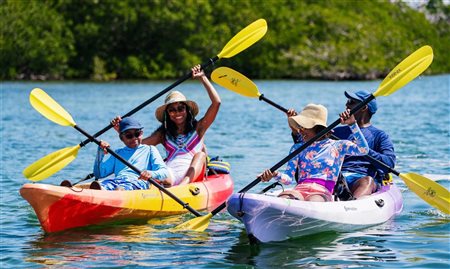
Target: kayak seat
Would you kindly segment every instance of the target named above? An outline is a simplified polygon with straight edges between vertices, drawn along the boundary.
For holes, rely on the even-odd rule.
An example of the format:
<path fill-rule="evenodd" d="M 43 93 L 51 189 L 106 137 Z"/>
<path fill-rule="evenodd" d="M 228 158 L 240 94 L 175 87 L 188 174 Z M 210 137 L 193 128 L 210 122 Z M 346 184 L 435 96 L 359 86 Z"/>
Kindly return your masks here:
<path fill-rule="evenodd" d="M 340 172 L 335 186 L 333 192 L 334 200 L 337 201 L 345 201 L 354 200 L 356 199 L 349 188 L 344 176 Z"/>
<path fill-rule="evenodd" d="M 78 181 L 73 184 L 68 180 L 63 180 L 60 184 L 60 186 L 68 187 L 72 187 L 75 186 L 83 188 L 89 188 L 87 187 L 89 186 L 85 187 L 85 185 L 77 185 L 80 183 L 89 179 L 93 178 L 95 174 L 91 173 L 82 179 Z"/>

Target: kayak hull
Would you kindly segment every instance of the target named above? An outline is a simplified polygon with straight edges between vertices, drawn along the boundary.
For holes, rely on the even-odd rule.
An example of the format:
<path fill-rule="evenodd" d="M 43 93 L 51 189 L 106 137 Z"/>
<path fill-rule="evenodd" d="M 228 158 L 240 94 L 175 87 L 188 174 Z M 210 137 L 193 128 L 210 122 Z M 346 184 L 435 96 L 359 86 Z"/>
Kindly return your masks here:
<path fill-rule="evenodd" d="M 118 191 L 95 190 L 77 187 L 64 187 L 45 184 L 37 184 L 29 183 L 23 185 L 19 192 L 22 196 L 33 208 L 44 231 L 49 233 L 61 231 L 73 228 L 122 221 L 128 221 L 147 220 L 153 218 L 187 213 L 189 211 L 152 185 L 149 190 Z M 181 186 L 177 186 L 167 189 L 172 193 L 197 211 L 213 209 L 225 201 L 233 192 L 233 181 L 229 174 L 209 175 L 206 180 Z"/>
<path fill-rule="evenodd" d="M 273 195 L 257 194 L 234 194 L 227 200 L 227 209 L 232 216 L 243 222 L 250 239 L 259 242 L 283 241 L 289 239 L 327 231 L 346 232 L 356 230 L 383 223 L 402 211 L 403 201 L 400 190 L 394 185 L 382 186 L 381 190 L 364 199 L 350 201 L 328 202 L 311 202 L 280 198 Z"/>

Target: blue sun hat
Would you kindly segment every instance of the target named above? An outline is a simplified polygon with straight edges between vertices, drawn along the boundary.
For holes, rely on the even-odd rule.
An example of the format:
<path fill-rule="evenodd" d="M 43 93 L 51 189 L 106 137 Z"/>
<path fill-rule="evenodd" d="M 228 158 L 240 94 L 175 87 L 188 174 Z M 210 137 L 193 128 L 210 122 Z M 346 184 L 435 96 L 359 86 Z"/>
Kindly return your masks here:
<path fill-rule="evenodd" d="M 135 119 L 131 117 L 127 117 L 120 121 L 119 128 L 119 132 L 122 133 L 130 129 L 139 129 L 139 130 L 143 129 L 143 128 L 139 122 Z"/>
<path fill-rule="evenodd" d="M 346 91 L 345 90 L 345 95 L 347 98 L 355 100 L 361 102 L 370 97 L 370 95 L 372 94 L 362 90 L 354 93 L 350 93 Z M 367 104 L 369 111 L 372 115 L 376 113 L 377 109 L 377 103 L 375 99 L 373 99 Z"/>

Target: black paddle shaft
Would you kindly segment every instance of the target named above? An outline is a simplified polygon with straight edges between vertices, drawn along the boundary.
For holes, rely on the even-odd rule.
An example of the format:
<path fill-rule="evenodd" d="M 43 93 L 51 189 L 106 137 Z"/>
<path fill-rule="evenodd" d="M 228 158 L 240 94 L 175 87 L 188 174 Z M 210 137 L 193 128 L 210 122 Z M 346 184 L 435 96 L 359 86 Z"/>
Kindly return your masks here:
<path fill-rule="evenodd" d="M 177 202 L 196 216 L 198 217 L 202 215 L 187 203 L 185 203 L 165 188 L 158 183 L 152 179 L 151 178 L 147 180 L 159 189 L 159 190 L 163 192 Z M 129 167 L 133 170 L 140 175 L 141 171 L 119 155 L 108 147 L 106 149 L 110 154 Z M 90 139 L 88 140 L 94 142 L 98 145 L 100 146 L 100 141 L 95 138 L 85 131 L 76 125 L 73 127 Z"/>
<path fill-rule="evenodd" d="M 129 112 L 122 116 L 122 118 L 128 117 L 132 115 L 160 97 L 183 82 L 192 77 L 192 72 L 189 72 L 172 84 L 146 101 L 135 108 Z M 219 56 L 215 56 L 202 64 L 201 67 L 202 70 L 213 64 L 218 60 L 219 60 Z M 97 137 L 109 130 L 109 129 L 113 127 L 114 126 L 110 123 L 109 125 L 104 128 L 93 135 L 92 137 L 96 138 Z M 94 140 L 93 140 L 89 138 L 79 144 L 81 148 L 82 147 Z"/>
<path fill-rule="evenodd" d="M 297 149 L 284 158 L 272 167 L 269 169 L 272 173 L 278 169 L 287 162 L 293 158 L 317 140 L 337 126 L 340 122 L 340 119 L 337 120 L 320 132 Z M 362 108 L 372 100 L 376 98 L 371 94 L 369 97 L 357 105 L 350 111 L 350 115 L 352 115 L 358 111 Z M 239 191 L 238 193 L 246 192 L 255 186 L 261 181 L 261 177 L 259 176 L 252 182 Z M 210 213 L 213 215 L 217 214 L 226 207 L 226 203 L 224 202 Z"/>
<path fill-rule="evenodd" d="M 317 134 L 312 138 L 306 142 L 301 146 L 280 161 L 271 168 L 270 169 L 271 172 L 274 172 L 287 162 L 297 155 L 302 151 L 308 147 L 317 140 L 337 126 L 340 122 L 340 119 L 338 119 L 335 121 L 326 128 Z M 375 98 L 372 94 L 366 99 L 360 103 L 356 106 L 350 111 L 350 115 L 352 115 L 358 111 L 368 103 Z M 246 192 L 260 182 L 261 178 L 260 176 L 251 183 L 242 189 L 240 192 Z"/>
<path fill-rule="evenodd" d="M 399 177 L 400 173 L 381 161 L 376 159 L 373 157 L 369 155 L 363 155 L 365 156 L 361 156 L 371 162 L 373 164 L 375 163 L 380 166 L 386 169 L 390 172 Z M 268 103 L 282 111 L 286 113 L 289 111 L 285 108 L 279 105 L 267 98 L 262 94 L 261 95 L 258 100 L 262 100 Z M 337 140 L 341 139 L 334 135 L 331 135 L 332 138 Z"/>
<path fill-rule="evenodd" d="M 264 94 L 262 94 L 259 96 L 259 100 L 262 101 L 264 101 L 275 107 L 284 112 L 287 113 L 288 111 L 287 109 L 277 104 L 264 96 Z"/>

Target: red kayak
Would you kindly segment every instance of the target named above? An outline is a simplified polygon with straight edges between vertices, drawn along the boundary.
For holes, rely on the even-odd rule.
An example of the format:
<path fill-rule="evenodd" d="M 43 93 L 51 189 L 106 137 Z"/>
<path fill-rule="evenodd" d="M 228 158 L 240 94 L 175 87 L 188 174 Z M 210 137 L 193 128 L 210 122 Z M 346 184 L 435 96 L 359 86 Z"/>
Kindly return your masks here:
<path fill-rule="evenodd" d="M 171 198 L 152 185 L 149 190 L 117 191 L 95 190 L 89 189 L 87 185 L 72 187 L 64 187 L 45 184 L 27 183 L 19 190 L 22 197 L 28 201 L 33 208 L 39 220 L 44 231 L 51 233 L 73 228 L 99 224 L 138 220 L 147 220 L 153 218 L 187 213 L 188 211 Z M 176 196 L 196 210 L 211 210 L 226 201 L 233 191 L 233 181 L 229 174 L 209 175 L 204 181 L 192 183 L 185 185 L 172 187 L 168 189 Z"/>

